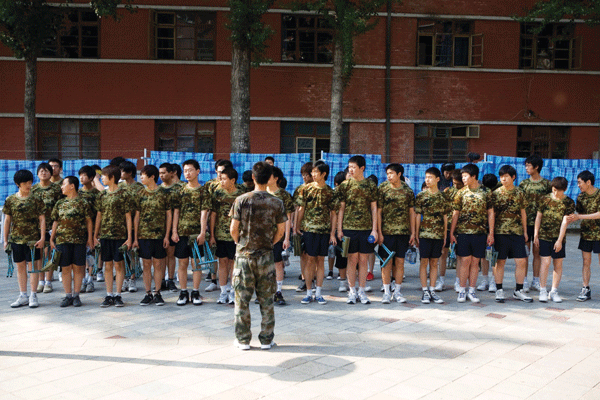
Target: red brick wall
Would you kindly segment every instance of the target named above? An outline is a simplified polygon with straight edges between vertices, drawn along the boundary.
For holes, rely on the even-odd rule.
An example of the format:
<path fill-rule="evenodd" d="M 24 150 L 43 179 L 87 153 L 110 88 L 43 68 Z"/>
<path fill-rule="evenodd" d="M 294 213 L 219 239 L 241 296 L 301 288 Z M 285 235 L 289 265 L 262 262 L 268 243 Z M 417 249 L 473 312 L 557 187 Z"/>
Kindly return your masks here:
<path fill-rule="evenodd" d="M 504 156 L 516 156 L 517 140 L 517 126 L 497 125 L 480 125 L 480 139 L 470 139 L 468 147 L 469 151 L 478 153 L 483 157 L 485 153 L 493 155 Z"/>
<path fill-rule="evenodd" d="M 280 152 L 280 142 L 281 130 L 279 121 L 251 121 L 250 128 L 251 133 L 250 138 L 250 150 L 254 153 L 273 153 L 275 154 Z"/>
<path fill-rule="evenodd" d="M 391 124 L 390 141 L 391 149 L 390 153 L 391 157 L 390 162 L 405 163 L 412 163 L 414 160 L 414 124 Z"/>
<path fill-rule="evenodd" d="M 2 139 L 0 145 L 0 158 L 5 159 L 25 159 L 24 142 L 24 122 L 22 118 L 0 118 L 0 136 Z"/>
<path fill-rule="evenodd" d="M 105 119 L 100 121 L 101 143 L 101 158 L 106 159 L 110 159 L 118 156 L 122 156 L 126 158 L 136 158 L 140 159 L 144 154 L 144 147 L 149 151 L 155 149 L 154 120 L 133 120 Z M 144 164 L 138 162 L 139 167 Z"/>
<path fill-rule="evenodd" d="M 581 159 L 592 158 L 593 151 L 599 151 L 599 142 L 600 130 L 598 126 L 594 127 L 572 127 L 570 131 L 569 150 L 569 158 L 576 159 Z"/>

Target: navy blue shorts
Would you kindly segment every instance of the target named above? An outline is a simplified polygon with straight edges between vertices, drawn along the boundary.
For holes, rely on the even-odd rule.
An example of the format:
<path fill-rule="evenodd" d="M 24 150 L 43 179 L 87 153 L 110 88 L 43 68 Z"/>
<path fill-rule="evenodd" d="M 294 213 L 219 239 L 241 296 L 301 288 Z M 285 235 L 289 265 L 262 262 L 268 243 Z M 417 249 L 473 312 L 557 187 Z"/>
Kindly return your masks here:
<path fill-rule="evenodd" d="M 539 252 L 541 257 L 546 257 L 550 256 L 554 259 L 558 259 L 565 258 L 566 255 L 565 250 L 566 243 L 564 243 L 561 249 L 558 253 L 554 251 L 554 245 L 558 239 L 552 240 L 554 241 L 539 240 Z"/>
<path fill-rule="evenodd" d="M 348 254 L 358 253 L 365 254 L 369 254 L 374 253 L 375 244 L 367 242 L 371 231 L 367 230 L 343 230 L 344 235 L 350 238 L 350 242 L 349 247 Z"/>
<path fill-rule="evenodd" d="M 421 259 L 437 259 L 441 257 L 443 246 L 443 239 L 436 239 L 421 238 L 419 241 L 419 251 Z"/>
<path fill-rule="evenodd" d="M 400 258 L 404 259 L 407 249 L 408 251 L 410 236 L 408 235 L 384 235 L 384 239 L 383 244 L 391 251 L 395 252 L 394 258 Z M 385 259 L 389 256 L 382 247 L 383 246 L 379 246 L 378 252 L 381 258 Z"/>
<path fill-rule="evenodd" d="M 578 249 L 579 249 L 583 252 L 592 252 L 598 254 L 600 253 L 600 241 L 590 241 L 582 239 L 581 238 L 579 244 Z"/>
<path fill-rule="evenodd" d="M 508 258 L 515 259 L 527 258 L 526 243 L 523 235 L 507 234 L 496 234 L 494 238 L 494 247 L 498 254 L 497 260 L 504 260 Z"/>
<path fill-rule="evenodd" d="M 25 244 L 20 244 L 10 243 L 12 249 L 13 261 L 15 263 L 19 263 L 24 261 L 31 262 L 31 251 L 29 247 Z M 42 257 L 39 249 L 35 249 L 34 254 L 34 260 L 38 260 Z"/>
<path fill-rule="evenodd" d="M 533 240 L 534 234 L 534 226 L 527 226 L 527 231 L 528 241 L 527 243 L 531 242 Z"/>
<path fill-rule="evenodd" d="M 319 256 L 326 257 L 328 256 L 329 240 L 330 235 L 311 232 L 304 232 L 302 236 L 304 242 L 305 248 L 305 252 L 311 257 L 315 257 Z"/>
<path fill-rule="evenodd" d="M 275 263 L 284 261 L 283 260 L 282 256 L 283 246 L 283 240 L 282 240 L 279 242 L 274 244 L 273 248 L 274 262 Z"/>
<path fill-rule="evenodd" d="M 158 259 L 162 259 L 166 257 L 166 250 L 163 246 L 163 239 L 138 239 L 139 249 L 139 255 L 141 259 L 149 260 L 153 258 Z"/>
<path fill-rule="evenodd" d="M 216 258 L 227 258 L 231 260 L 235 260 L 236 246 L 234 241 L 223 241 L 217 240 L 216 251 Z"/>
<path fill-rule="evenodd" d="M 73 264 L 77 266 L 85 266 L 86 262 L 86 244 L 78 244 L 66 243 L 62 244 L 56 245 L 57 250 L 61 251 L 61 256 L 59 260 L 59 266 L 64 267 L 69 266 Z"/>
<path fill-rule="evenodd" d="M 175 250 L 174 254 L 176 258 L 181 259 L 186 259 L 192 256 L 192 248 L 188 245 L 189 236 L 180 236 L 178 241 L 175 246 Z M 198 245 L 200 250 L 200 255 L 204 257 L 204 245 Z"/>
<path fill-rule="evenodd" d="M 346 257 L 342 257 L 340 247 L 341 249 L 342 244 L 341 240 L 337 239 L 336 250 L 335 267 L 339 269 L 338 270 L 347 268 L 347 259 Z"/>
<path fill-rule="evenodd" d="M 456 255 L 462 257 L 472 256 L 476 258 L 484 258 L 487 242 L 487 235 L 483 234 L 459 234 L 456 236 L 457 242 L 455 249 Z"/>
<path fill-rule="evenodd" d="M 119 262 L 124 260 L 123 253 L 119 252 L 119 248 L 125 243 L 126 239 L 100 239 L 101 247 L 101 260 L 105 262 L 109 262 L 113 261 L 115 262 Z"/>

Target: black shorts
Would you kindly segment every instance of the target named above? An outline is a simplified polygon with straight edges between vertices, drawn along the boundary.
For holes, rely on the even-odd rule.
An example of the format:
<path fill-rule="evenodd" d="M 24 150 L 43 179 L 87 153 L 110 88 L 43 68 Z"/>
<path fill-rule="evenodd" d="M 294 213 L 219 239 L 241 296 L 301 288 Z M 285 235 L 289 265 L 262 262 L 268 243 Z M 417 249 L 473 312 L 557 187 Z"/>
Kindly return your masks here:
<path fill-rule="evenodd" d="M 497 260 L 504 260 L 508 258 L 515 259 L 528 258 L 524 236 L 523 235 L 509 234 L 496 234 L 494 238 L 494 246 L 498 254 Z"/>
<path fill-rule="evenodd" d="M 350 238 L 350 242 L 348 252 L 348 254 L 360 253 L 363 254 L 369 254 L 374 253 L 375 243 L 368 243 L 368 238 L 370 234 L 370 230 L 343 230 L 344 235 Z"/>
<path fill-rule="evenodd" d="M 455 249 L 455 252 L 457 256 L 463 257 L 472 256 L 476 258 L 485 258 L 485 253 L 487 241 L 487 236 L 484 234 L 459 234 L 456 236 L 457 242 Z"/>
<path fill-rule="evenodd" d="M 410 237 L 409 235 L 384 235 L 384 239 L 383 243 L 390 251 L 395 252 L 395 258 L 400 258 L 404 259 L 406 252 L 408 249 Z M 381 258 L 385 259 L 389 256 L 385 251 L 382 246 L 379 246 L 378 252 Z"/>
<path fill-rule="evenodd" d="M 175 246 L 175 250 L 174 254 L 176 258 L 181 259 L 186 259 L 192 256 L 192 250 L 191 245 L 190 247 L 188 243 L 189 239 L 189 236 L 180 236 L 178 241 Z M 198 245 L 200 250 L 200 254 L 203 258 L 204 254 L 204 245 Z"/>
<path fill-rule="evenodd" d="M 12 252 L 13 258 L 13 263 L 19 263 L 24 261 L 31 262 L 31 251 L 29 247 L 25 244 L 19 244 L 11 243 Z M 41 255 L 40 250 L 35 248 L 34 255 L 34 260 L 39 260 Z"/>
<path fill-rule="evenodd" d="M 531 242 L 534 236 L 534 226 L 527 226 L 527 231 L 528 241 L 527 243 Z"/>
<path fill-rule="evenodd" d="M 336 248 L 336 252 L 335 250 L 336 255 L 335 262 L 335 267 L 339 269 L 346 269 L 347 267 L 347 259 L 346 257 L 342 257 L 340 247 L 341 249 L 342 244 L 341 240 L 337 239 Z"/>
<path fill-rule="evenodd" d="M 114 262 L 119 262 L 124 260 L 123 253 L 119 252 L 119 248 L 125 243 L 126 239 L 100 239 L 101 249 L 101 260 L 105 262 L 116 261 Z"/>
<path fill-rule="evenodd" d="M 176 245 L 176 243 L 171 239 L 173 238 L 169 237 L 169 246 L 171 247 L 175 247 Z"/>
<path fill-rule="evenodd" d="M 273 245 L 274 264 L 275 263 L 284 261 L 283 260 L 282 256 L 283 246 L 283 240 Z"/>
<path fill-rule="evenodd" d="M 141 259 L 149 260 L 153 258 L 158 259 L 162 259 L 166 257 L 166 250 L 163 246 L 163 239 L 138 239 L 139 249 L 139 255 Z"/>
<path fill-rule="evenodd" d="M 64 267 L 69 266 L 73 264 L 77 266 L 85 266 L 86 262 L 86 244 L 79 244 L 65 243 L 63 244 L 56 245 L 57 250 L 61 251 L 61 256 L 59 262 L 59 267 Z"/>
<path fill-rule="evenodd" d="M 590 241 L 580 238 L 580 243 L 579 241 L 578 249 L 582 251 L 583 252 L 592 252 L 597 254 L 600 253 L 600 241 Z"/>
<path fill-rule="evenodd" d="M 311 232 L 304 232 L 302 236 L 305 247 L 305 252 L 311 257 L 318 257 L 316 256 L 326 257 L 328 256 L 329 242 L 330 235 Z"/>
<path fill-rule="evenodd" d="M 227 258 L 231 260 L 235 260 L 236 246 L 235 241 L 223 241 L 217 240 L 216 251 L 216 258 Z"/>
<path fill-rule="evenodd" d="M 447 231 L 446 240 L 444 247 L 445 248 L 449 248 L 450 246 L 450 231 Z"/>
<path fill-rule="evenodd" d="M 420 238 L 419 241 L 419 251 L 421 259 L 438 259 L 441 257 L 441 253 L 443 248 L 443 239 L 436 239 Z"/>
<path fill-rule="evenodd" d="M 546 257 L 550 256 L 554 259 L 558 259 L 565 258 L 566 254 L 565 253 L 565 247 L 566 243 L 564 243 L 561 249 L 558 253 L 554 251 L 554 244 L 558 239 L 557 237 L 554 241 L 539 240 L 539 251 L 540 257 Z"/>

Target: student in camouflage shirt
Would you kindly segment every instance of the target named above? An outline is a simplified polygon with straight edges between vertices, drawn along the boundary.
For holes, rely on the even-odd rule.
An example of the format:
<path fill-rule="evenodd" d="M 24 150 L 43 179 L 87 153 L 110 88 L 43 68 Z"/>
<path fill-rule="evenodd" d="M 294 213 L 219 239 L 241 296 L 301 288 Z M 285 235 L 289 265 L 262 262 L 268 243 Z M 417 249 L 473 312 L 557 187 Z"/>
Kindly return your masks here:
<path fill-rule="evenodd" d="M 296 230 L 296 234 L 302 234 L 308 261 L 304 271 L 304 276 L 307 288 L 306 295 L 301 301 L 302 305 L 316 301 L 322 305 L 327 303 L 322 294 L 322 289 L 324 278 L 324 259 L 328 254 L 329 244 L 336 244 L 335 232 L 338 204 L 333 189 L 326 184 L 326 180 L 329 174 L 329 166 L 323 162 L 317 162 L 311 174 L 314 182 L 304 185 L 298 195 L 297 201 L 299 205 L 297 212 L 297 222 L 299 226 Z M 312 295 L 312 281 L 316 274 L 316 291 L 314 299 Z"/>
<path fill-rule="evenodd" d="M 474 164 L 467 164 L 461 170 L 464 187 L 456 195 L 453 205 L 454 210 L 450 232 L 451 243 L 456 243 L 456 255 L 460 257 L 459 261 L 462 265 L 460 269 L 460 284 L 457 302 L 465 302 L 467 296 L 472 302 L 479 303 L 475 290 L 479 266 L 479 260 L 485 256 L 486 242 L 490 246 L 494 241 L 494 218 L 491 191 L 478 183 L 479 168 Z M 465 293 L 468 280 L 469 286 L 469 292 Z"/>
<path fill-rule="evenodd" d="M 275 319 L 273 301 L 276 286 L 275 281 L 275 270 L 273 262 L 273 245 L 283 238 L 286 218 L 283 202 L 267 192 L 267 184 L 273 173 L 272 166 L 260 161 L 253 166 L 253 177 L 255 184 L 255 191 L 237 197 L 233 206 L 230 233 L 237 245 L 235 262 L 232 282 L 235 293 L 235 314 L 234 325 L 236 338 L 234 345 L 243 350 L 249 350 L 252 335 L 249 303 L 255 291 L 259 303 L 262 316 L 261 331 L 259 335 L 261 349 L 268 350 L 274 346 L 274 331 Z"/>
<path fill-rule="evenodd" d="M 87 164 L 78 170 L 81 187 L 78 191 L 78 196 L 87 202 L 91 210 L 92 226 L 93 228 L 95 225 L 95 221 L 97 213 L 95 206 L 96 200 L 100 193 L 100 192 L 94 185 L 94 179 L 96 175 L 96 170 Z M 82 279 L 81 293 L 92 292 L 95 290 L 93 280 L 93 265 L 87 264 L 87 260 L 86 258 L 87 270 L 85 277 Z M 97 271 L 102 272 L 102 265 L 101 261 L 97 267 Z"/>
<path fill-rule="evenodd" d="M 402 165 L 394 163 L 386 167 L 387 180 L 378 187 L 377 207 L 378 221 L 378 240 L 380 256 L 385 259 L 388 255 L 384 250 L 382 244 L 395 253 L 395 257 L 382 271 L 382 277 L 384 292 L 382 299 L 382 304 L 389 304 L 392 298 L 391 291 L 391 275 L 396 278 L 396 289 L 393 296 L 397 302 L 407 302 L 401 293 L 401 286 L 404 273 L 404 264 L 405 254 L 410 244 L 415 243 L 414 209 L 415 201 L 414 191 L 401 179 L 402 173 Z"/>
<path fill-rule="evenodd" d="M 516 172 L 515 168 L 509 165 L 503 165 L 499 171 L 500 181 L 503 185 L 492 193 L 492 200 L 494 208 L 495 231 L 494 244 L 498 255 L 494 273 L 496 288 L 496 302 L 504 302 L 503 280 L 504 274 L 504 269 L 507 258 L 513 258 L 516 264 L 515 273 L 516 288 L 512 297 L 525 302 L 533 301 L 525 292 L 523 287 L 527 266 L 526 242 L 528 241 L 526 219 L 526 200 L 523 191 L 515 186 Z"/>
<path fill-rule="evenodd" d="M 59 307 L 66 307 L 70 305 L 77 307 L 82 305 L 79 294 L 85 272 L 86 254 L 86 247 L 93 248 L 92 212 L 88 202 L 78 195 L 79 179 L 74 176 L 67 176 L 63 181 L 61 188 L 62 193 L 65 197 L 57 202 L 52 211 L 53 226 L 51 230 L 50 247 L 61 252 L 59 262 L 62 272 L 62 280 L 65 296 L 61 302 Z"/>
<path fill-rule="evenodd" d="M 45 205 L 46 215 L 45 214 L 47 231 L 46 236 L 46 242 L 51 237 L 49 232 L 52 226 L 52 222 L 51 213 L 53 208 L 57 201 L 62 197 L 61 186 L 51 181 L 54 169 L 49 163 L 40 163 L 37 169 L 37 175 L 41 182 L 32 186 L 32 193 L 42 199 Z M 44 293 L 49 293 L 53 291 L 52 285 L 53 271 L 47 271 L 42 277 L 37 289 L 38 293 L 44 291 Z M 46 258 L 48 255 L 48 251 L 46 247 L 44 250 Z"/>
<path fill-rule="evenodd" d="M 125 306 L 121 297 L 123 282 L 125 278 L 124 255 L 119 249 L 123 245 L 127 246 L 127 250 L 131 249 L 133 239 L 132 235 L 133 229 L 131 213 L 131 206 L 132 200 L 128 191 L 118 186 L 121 172 L 118 167 L 110 165 L 102 169 L 102 184 L 108 186 L 107 190 L 102 191 L 96 201 L 97 214 L 94 233 L 94 244 L 101 244 L 101 258 L 105 266 L 107 295 L 100 307 L 108 307 L 112 305 L 119 307 Z M 113 296 L 113 266 L 116 273 L 116 295 Z"/>
<path fill-rule="evenodd" d="M 181 181 L 178 180 L 176 173 L 176 164 L 164 163 L 159 166 L 159 176 L 162 182 L 161 187 L 168 194 L 172 215 L 174 214 L 174 208 L 173 206 L 175 199 L 179 197 L 180 191 L 184 186 Z M 168 280 L 166 280 L 164 275 L 161 285 L 161 289 L 173 292 L 177 292 L 178 290 L 175 284 L 174 280 L 176 264 L 175 255 L 175 243 L 172 239 L 172 225 L 169 234 L 169 246 L 167 250 L 165 274 L 168 272 Z"/>
<path fill-rule="evenodd" d="M 300 191 L 307 185 L 313 182 L 312 174 L 313 166 L 313 162 L 307 162 L 302 165 L 300 171 L 303 181 L 303 183 L 296 188 L 293 193 L 292 198 L 296 211 L 294 212 L 290 222 L 294 234 L 298 235 L 297 231 L 299 226 L 297 208 L 301 205 L 298 203 Z M 301 236 L 301 247 L 300 262 L 302 281 L 296 290 L 300 292 L 307 289 L 304 273 L 308 263 L 308 256 L 304 248 L 305 247 L 303 237 Z M 278 282 L 278 291 L 275 296 L 278 297 L 281 292 L 281 288 Z M 285 304 L 282 297 L 279 302 L 276 298 L 276 303 Z"/>
<path fill-rule="evenodd" d="M 17 267 L 18 281 L 20 294 L 16 301 L 12 303 L 11 307 L 15 308 L 28 304 L 32 308 L 39 306 L 36 293 L 39 277 L 39 273 L 32 273 L 30 277 L 31 292 L 28 299 L 27 294 L 27 270 L 37 270 L 41 269 L 40 251 L 44 246 L 46 229 L 45 224 L 45 207 L 43 201 L 37 196 L 32 193 L 33 175 L 29 170 L 18 170 L 14 176 L 14 181 L 18 188 L 18 192 L 7 197 L 2 210 L 5 215 L 4 226 L 4 249 L 11 247 L 13 260 Z M 34 259 L 32 259 L 29 243 L 35 243 Z"/>
<path fill-rule="evenodd" d="M 154 304 L 161 306 L 165 304 L 160 291 L 165 272 L 165 266 L 166 250 L 169 246 L 169 242 L 172 220 L 172 214 L 169 193 L 162 187 L 157 185 L 159 174 L 158 169 L 153 165 L 146 165 L 141 169 L 140 179 L 145 189 L 139 192 L 135 200 L 135 208 L 134 227 L 135 239 L 133 244 L 134 248 L 138 247 L 143 266 L 143 279 L 146 294 L 139 304 L 143 306 Z M 154 294 L 151 290 L 153 278 L 155 285 Z M 154 275 L 151 273 L 154 266 Z"/>
<path fill-rule="evenodd" d="M 538 248 L 534 245 L 532 247 L 531 242 L 533 235 L 539 200 L 551 192 L 551 186 L 550 181 L 541 177 L 540 173 L 543 166 L 543 160 L 538 154 L 528 157 L 525 161 L 526 172 L 531 176 L 520 182 L 519 186 L 525 194 L 527 202 L 527 206 L 526 210 L 527 216 L 527 225 L 528 245 L 533 255 L 532 260 L 533 278 L 531 284 L 531 289 L 540 290 L 539 275 L 541 261 Z M 525 278 L 524 285 L 525 291 L 529 290 L 527 280 Z M 526 271 L 526 278 L 527 278 L 527 269 Z"/>
<path fill-rule="evenodd" d="M 208 193 L 198 182 L 198 176 L 200 172 L 200 166 L 196 160 L 190 159 L 183 163 L 184 176 L 188 182 L 181 190 L 178 197 L 174 199 L 173 205 L 174 209 L 172 239 L 176 243 L 175 250 L 175 256 L 179 261 L 178 274 L 181 290 L 177 305 L 183 306 L 190 302 L 190 295 L 187 289 L 187 271 L 189 263 L 189 259 L 192 255 L 192 249 L 189 243 L 189 236 L 197 236 L 197 243 L 201 250 L 206 238 L 208 212 L 210 205 Z M 199 264 L 193 268 L 193 289 L 191 295 L 191 300 L 194 305 L 202 305 L 202 300 L 198 290 L 203 276 Z"/>
<path fill-rule="evenodd" d="M 216 256 L 219 260 L 218 274 L 221 293 L 217 302 L 219 304 L 233 304 L 235 297 L 229 281 L 233 268 L 233 261 L 235 258 L 235 244 L 230 233 L 232 205 L 236 198 L 245 193 L 243 189 L 236 187 L 236 183 L 238 176 L 237 171 L 232 168 L 226 168 L 220 172 L 220 186 L 213 192 L 211 197 L 210 238 L 211 247 L 216 246 Z"/>
<path fill-rule="evenodd" d="M 63 165 L 62 161 L 56 158 L 53 158 L 48 160 L 48 164 L 52 167 L 52 173 L 51 182 L 57 184 L 60 188 L 62 184 L 63 180 L 61 177 L 61 175 L 63 171 Z"/>
<path fill-rule="evenodd" d="M 374 252 L 374 246 L 378 239 L 377 224 L 377 186 L 370 180 L 364 178 L 364 172 L 366 164 L 364 157 L 360 156 L 354 156 L 349 159 L 348 168 L 351 179 L 345 181 L 336 189 L 339 194 L 340 208 L 338 213 L 337 232 L 340 241 L 344 235 L 350 238 L 347 269 L 348 281 L 350 287 L 347 304 L 355 304 L 358 296 L 362 304 L 371 304 L 365 292 L 366 280 L 368 269 L 367 263 L 369 254 Z M 359 290 L 357 295 L 355 289 L 357 264 L 358 266 Z M 368 240 L 368 236 L 373 236 L 375 242 L 371 244 Z"/>
<path fill-rule="evenodd" d="M 558 293 L 558 288 L 562 275 L 562 266 L 565 255 L 566 233 L 568 222 L 567 216 L 573 214 L 575 210 L 575 203 L 572 199 L 565 195 L 565 191 L 568 187 L 568 181 L 563 177 L 555 177 L 552 181 L 552 193 L 540 199 L 536 218 L 534 234 L 534 243 L 539 247 L 541 259 L 540 278 L 541 287 L 538 301 L 547 302 L 549 297 L 554 302 L 563 302 Z M 554 265 L 551 291 L 547 293 L 546 286 L 548 273 L 551 259 Z"/>
<path fill-rule="evenodd" d="M 578 220 L 582 220 L 580 227 L 580 240 L 578 248 L 582 251 L 583 264 L 582 273 L 583 286 L 580 294 L 577 299 L 579 301 L 586 301 L 591 299 L 591 291 L 589 284 L 591 277 L 591 266 L 592 252 L 598 254 L 600 259 L 600 191 L 594 187 L 595 177 L 590 171 L 586 170 L 578 174 L 577 181 L 578 186 L 581 192 L 577 198 L 576 209 L 577 214 L 568 215 L 568 224 Z"/>

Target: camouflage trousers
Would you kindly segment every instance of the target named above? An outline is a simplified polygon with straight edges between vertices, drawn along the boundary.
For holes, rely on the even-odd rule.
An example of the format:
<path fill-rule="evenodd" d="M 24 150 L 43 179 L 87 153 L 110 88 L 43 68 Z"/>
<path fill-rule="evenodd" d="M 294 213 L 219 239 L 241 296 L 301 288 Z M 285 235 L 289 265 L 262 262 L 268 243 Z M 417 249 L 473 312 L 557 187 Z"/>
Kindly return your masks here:
<path fill-rule="evenodd" d="M 275 320 L 273 296 L 276 290 L 275 269 L 273 261 L 273 255 L 271 251 L 259 257 L 248 257 L 236 256 L 233 272 L 232 284 L 235 292 L 235 316 L 234 320 L 235 336 L 240 343 L 249 344 L 252 338 L 251 327 L 251 318 L 249 306 L 254 291 L 260 304 L 260 309 L 262 317 L 261 330 L 259 337 L 261 344 L 270 344 L 274 337 L 274 330 Z"/>

